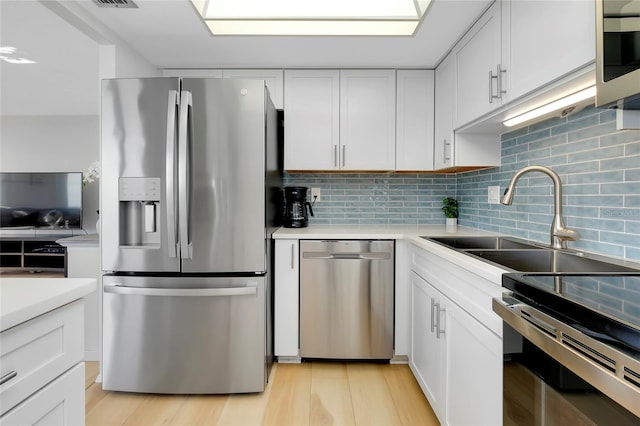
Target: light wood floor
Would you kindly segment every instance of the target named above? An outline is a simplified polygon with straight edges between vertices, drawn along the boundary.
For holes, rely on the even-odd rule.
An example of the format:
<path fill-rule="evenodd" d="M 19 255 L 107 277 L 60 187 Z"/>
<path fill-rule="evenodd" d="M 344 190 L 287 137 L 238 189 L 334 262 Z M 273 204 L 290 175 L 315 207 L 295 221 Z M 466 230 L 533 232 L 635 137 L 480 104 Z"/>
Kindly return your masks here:
<path fill-rule="evenodd" d="M 93 383 L 98 373 L 97 362 L 87 362 L 86 425 L 236 425 L 240 426 L 261 425 L 293 426 L 312 425 L 417 425 L 424 426 L 440 425 L 407 365 L 351 363 L 329 363 L 275 364 L 265 391 L 260 394 L 239 395 L 175 396 L 136 394 L 102 391 L 100 384 Z"/>

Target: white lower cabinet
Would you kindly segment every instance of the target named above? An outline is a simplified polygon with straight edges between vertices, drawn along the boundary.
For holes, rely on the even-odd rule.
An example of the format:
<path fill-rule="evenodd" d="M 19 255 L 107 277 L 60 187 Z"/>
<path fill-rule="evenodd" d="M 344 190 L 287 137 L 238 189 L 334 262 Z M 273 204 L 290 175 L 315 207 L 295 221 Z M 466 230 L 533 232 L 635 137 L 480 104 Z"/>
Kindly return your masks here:
<path fill-rule="evenodd" d="M 0 425 L 6 426 L 15 425 L 25 426 L 30 425 L 83 425 L 85 421 L 85 393 L 84 389 L 85 375 L 84 363 L 80 363 L 50 383 L 9 412 L 0 418 Z"/>
<path fill-rule="evenodd" d="M 411 337 L 409 365 L 439 420 L 444 425 L 500 425 L 502 421 L 502 337 L 493 330 L 496 325 L 492 323 L 487 326 L 474 316 L 495 315 L 490 310 L 490 299 L 501 293 L 499 286 L 485 282 L 478 277 L 480 287 L 487 285 L 496 287 L 495 291 L 475 292 L 465 286 L 474 281 L 473 274 L 464 275 L 464 269 L 417 249 L 412 254 L 412 270 L 410 274 L 411 300 Z M 468 296 L 476 298 L 470 303 L 462 297 L 458 298 L 455 291 L 449 291 L 452 286 Z M 474 314 L 467 312 L 467 303 Z"/>
<path fill-rule="evenodd" d="M 84 297 L 85 308 L 84 339 L 85 348 L 84 357 L 84 361 L 99 361 L 101 352 L 102 330 L 101 316 L 102 310 L 102 293 L 101 286 L 102 272 L 100 266 L 100 248 L 97 243 L 95 246 L 85 246 L 67 245 L 67 278 L 96 278 L 98 285 L 98 290 Z"/>
<path fill-rule="evenodd" d="M 295 239 L 275 240 L 274 323 L 274 355 L 283 358 L 299 356 L 299 255 L 299 240 Z"/>
<path fill-rule="evenodd" d="M 80 299 L 3 331 L 0 335 L 0 376 L 3 382 L 0 388 L 0 426 L 44 424 L 75 425 L 84 424 L 84 379 L 83 346 L 84 302 Z"/>
<path fill-rule="evenodd" d="M 502 425 L 502 340 L 454 303 L 450 302 L 446 304 L 445 324 L 446 356 L 446 398 L 445 424 L 452 425 Z"/>
<path fill-rule="evenodd" d="M 435 304 L 443 303 L 443 296 L 423 279 L 414 272 L 410 275 L 411 289 L 411 340 L 409 360 L 410 367 L 433 409 L 440 420 L 444 417 L 446 407 L 445 402 L 445 370 L 446 364 L 444 336 L 437 334 L 437 322 L 441 317 Z"/>

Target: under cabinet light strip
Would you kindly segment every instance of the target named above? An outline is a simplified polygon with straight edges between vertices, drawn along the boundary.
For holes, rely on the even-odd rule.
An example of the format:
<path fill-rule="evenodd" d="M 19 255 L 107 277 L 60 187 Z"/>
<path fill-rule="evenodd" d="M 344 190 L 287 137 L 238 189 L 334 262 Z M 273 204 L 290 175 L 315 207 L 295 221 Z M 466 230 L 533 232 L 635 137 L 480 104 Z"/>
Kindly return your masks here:
<path fill-rule="evenodd" d="M 596 86 L 591 86 L 591 87 L 557 100 L 517 116 L 506 120 L 502 123 L 506 126 L 511 127 L 533 119 L 567 107 L 590 98 L 595 97 L 596 91 Z"/>

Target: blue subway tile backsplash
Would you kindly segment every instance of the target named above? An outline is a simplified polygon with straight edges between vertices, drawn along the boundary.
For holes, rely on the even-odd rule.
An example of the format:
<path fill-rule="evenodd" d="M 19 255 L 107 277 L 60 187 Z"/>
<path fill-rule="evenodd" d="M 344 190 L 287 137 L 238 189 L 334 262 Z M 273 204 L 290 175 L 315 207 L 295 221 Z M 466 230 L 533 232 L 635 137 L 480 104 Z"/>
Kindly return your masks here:
<path fill-rule="evenodd" d="M 461 225 L 548 243 L 550 226 L 553 215 L 553 188 L 547 175 L 533 173 L 526 175 L 518 181 L 512 206 L 487 204 L 487 186 L 500 186 L 503 191 L 516 170 L 529 165 L 543 165 L 553 168 L 562 178 L 565 225 L 579 231 L 582 239 L 568 246 L 578 249 L 640 261 L 640 130 L 616 131 L 615 111 L 598 109 L 592 106 L 566 118 L 554 118 L 503 134 L 501 167 L 456 174 L 382 173 L 378 174 L 318 173 L 285 174 L 284 185 L 315 187 L 321 188 L 321 201 L 313 205 L 315 216 L 309 220 L 313 224 L 443 224 L 445 220 L 441 210 L 443 197 L 455 197 L 459 201 Z"/>

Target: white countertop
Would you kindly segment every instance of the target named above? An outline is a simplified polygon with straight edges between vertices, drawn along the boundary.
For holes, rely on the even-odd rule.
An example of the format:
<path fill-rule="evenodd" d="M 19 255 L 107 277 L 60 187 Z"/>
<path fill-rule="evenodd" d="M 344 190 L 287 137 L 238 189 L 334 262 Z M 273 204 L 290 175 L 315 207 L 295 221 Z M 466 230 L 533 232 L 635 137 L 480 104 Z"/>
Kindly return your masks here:
<path fill-rule="evenodd" d="M 0 278 L 0 332 L 5 330 L 85 296 L 97 289 L 96 279 L 90 278 Z"/>
<path fill-rule="evenodd" d="M 93 234 L 89 234 L 59 239 L 55 242 L 65 247 L 99 247 L 99 234 L 95 233 Z"/>
<path fill-rule="evenodd" d="M 421 236 L 433 237 L 438 236 L 464 236 L 487 235 L 497 235 L 497 234 L 466 227 L 458 225 L 456 233 L 447 232 L 444 225 L 311 225 L 305 228 L 286 228 L 282 227 L 273 234 L 273 239 L 361 239 L 365 238 L 378 239 L 401 239 L 418 238 Z"/>
<path fill-rule="evenodd" d="M 462 266 L 468 270 L 493 282 L 500 283 L 502 274 L 509 271 L 505 269 L 420 237 L 457 236 L 494 236 L 499 234 L 458 225 L 456 232 L 447 232 L 445 225 L 311 225 L 305 228 L 281 228 L 273 234 L 273 239 L 392 239 L 409 241 L 414 245 L 432 252 L 452 262 Z"/>

